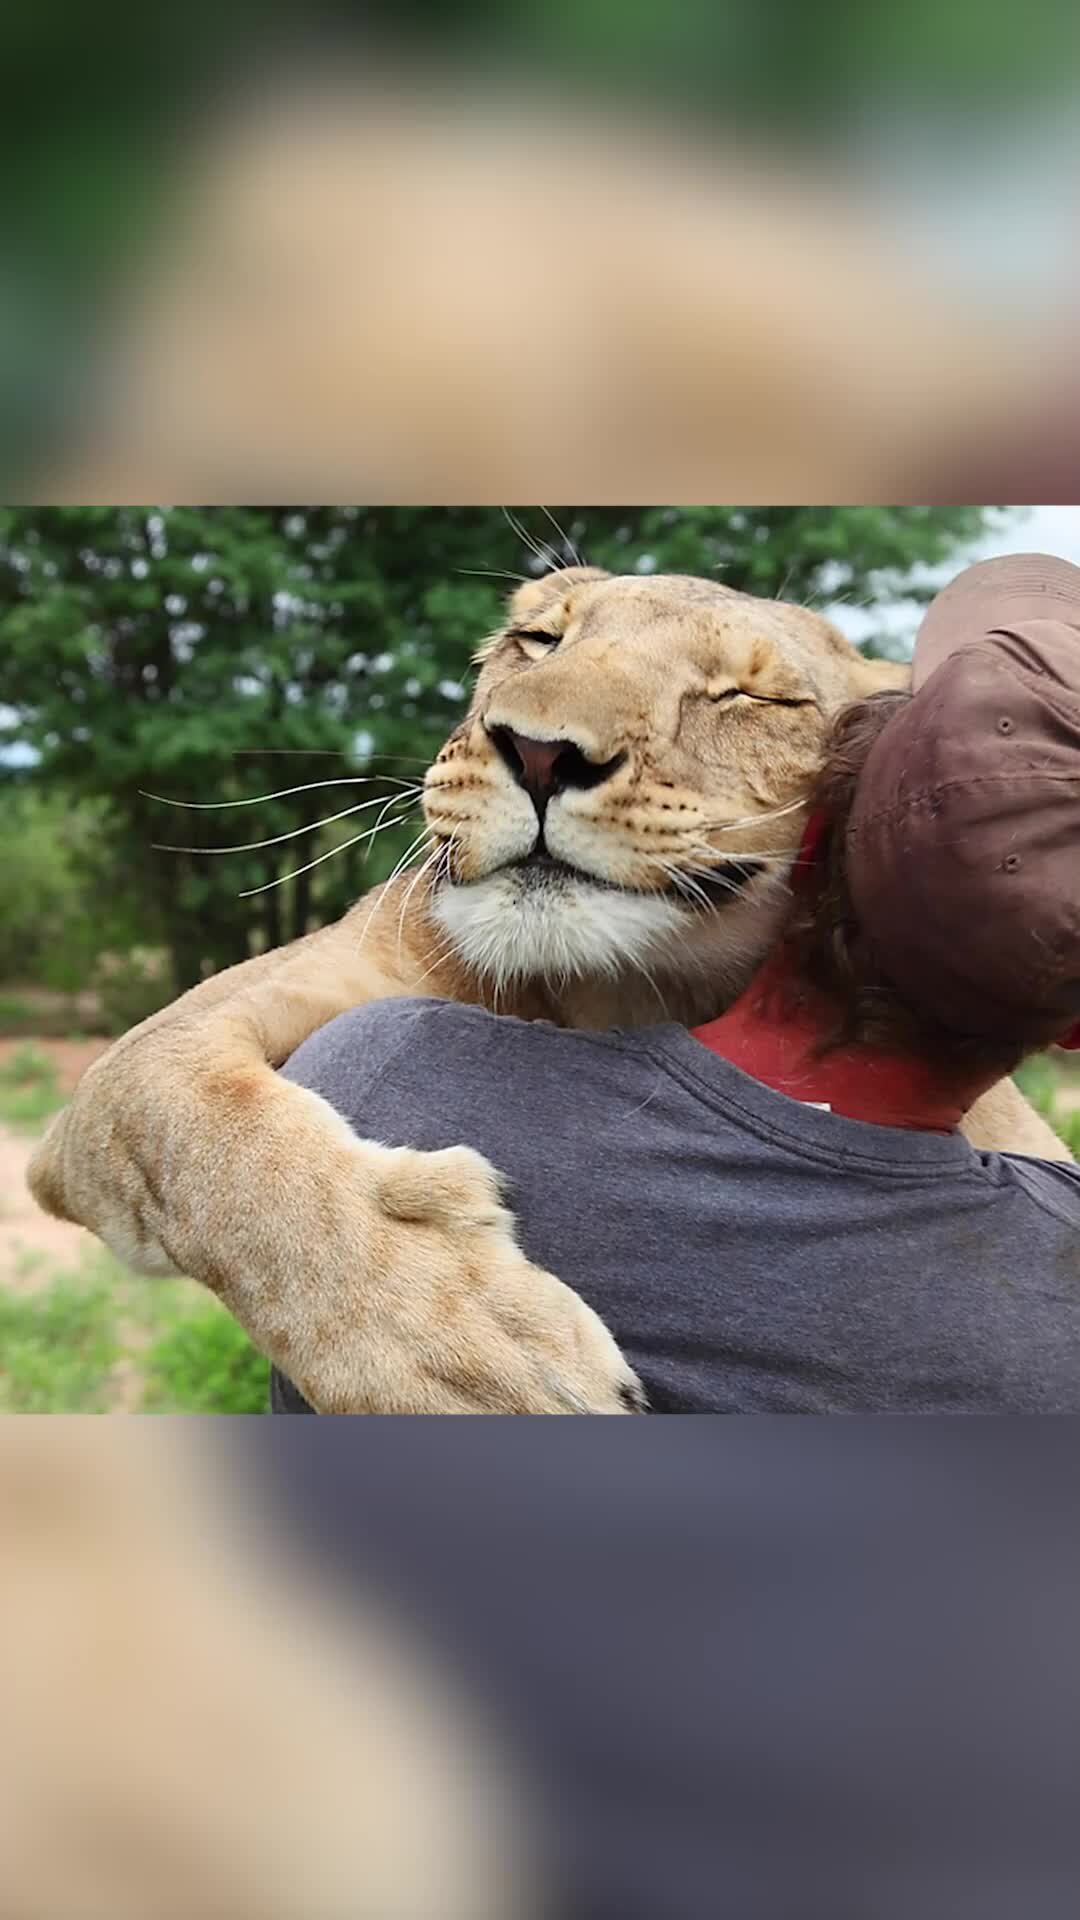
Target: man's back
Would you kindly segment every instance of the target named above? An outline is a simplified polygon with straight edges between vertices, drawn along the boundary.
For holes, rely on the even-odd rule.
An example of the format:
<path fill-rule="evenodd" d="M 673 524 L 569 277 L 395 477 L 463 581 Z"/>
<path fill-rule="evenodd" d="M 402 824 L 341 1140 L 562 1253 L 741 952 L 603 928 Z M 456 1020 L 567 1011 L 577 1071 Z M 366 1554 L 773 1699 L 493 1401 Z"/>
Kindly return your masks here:
<path fill-rule="evenodd" d="M 791 1101 L 738 1071 L 675 1026 L 631 1034 L 588 1034 L 507 1019 L 444 1001 L 404 1000 L 372 1005 L 336 1020 L 305 1043 L 284 1071 L 327 1097 L 361 1135 L 421 1150 L 468 1143 L 500 1168 L 528 1256 L 578 1290 L 609 1326 L 658 1411 L 708 1412 L 949 1411 L 1077 1411 L 1080 1399 L 1080 1169 L 978 1154 L 960 1137 L 870 1126 Z M 296 1394 L 277 1391 L 275 1406 L 304 1410 Z"/>

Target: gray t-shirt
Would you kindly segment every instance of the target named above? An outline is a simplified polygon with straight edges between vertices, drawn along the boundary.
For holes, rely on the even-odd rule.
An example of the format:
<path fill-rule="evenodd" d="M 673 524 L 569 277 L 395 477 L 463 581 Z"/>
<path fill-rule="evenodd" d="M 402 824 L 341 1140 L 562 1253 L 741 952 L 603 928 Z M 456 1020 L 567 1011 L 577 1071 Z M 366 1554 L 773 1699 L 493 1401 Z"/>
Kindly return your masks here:
<path fill-rule="evenodd" d="M 339 1017 L 304 1043 L 284 1068 L 285 1076 L 318 1091 L 365 1137 L 422 1150 L 468 1143 L 504 1173 L 526 1253 L 580 1292 L 604 1320 L 643 1382 L 653 1410 L 675 1412 L 1080 1412 L 1080 1167 L 974 1151 L 963 1138 L 874 1126 L 796 1102 L 743 1074 L 677 1026 L 608 1033 L 568 1031 L 428 998 L 378 1002 Z M 291 1385 L 275 1377 L 272 1404 L 277 1411 L 310 1411 Z"/>

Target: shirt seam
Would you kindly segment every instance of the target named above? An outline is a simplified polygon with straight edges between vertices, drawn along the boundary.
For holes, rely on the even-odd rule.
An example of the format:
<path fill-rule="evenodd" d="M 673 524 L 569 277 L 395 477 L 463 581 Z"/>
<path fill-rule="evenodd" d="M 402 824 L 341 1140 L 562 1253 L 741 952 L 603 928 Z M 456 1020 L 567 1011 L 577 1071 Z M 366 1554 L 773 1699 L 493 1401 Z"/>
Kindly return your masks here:
<path fill-rule="evenodd" d="M 673 1059 L 667 1050 L 650 1045 L 645 1037 L 649 1029 L 642 1029 L 632 1038 L 652 1060 L 705 1104 L 720 1109 L 729 1120 L 802 1157 L 834 1170 L 841 1157 L 893 1179 L 974 1177 L 980 1184 L 992 1184 L 979 1163 L 936 1167 L 913 1158 L 899 1163 L 854 1148 L 832 1151 L 814 1147 L 742 1105 L 697 1074 L 689 1062 Z M 607 1052 L 626 1053 L 626 1034 L 621 1032 L 601 1033 L 586 1029 L 561 1028 L 550 1022 L 553 1032 L 586 1042 Z M 433 1011 L 461 1011 L 461 1003 L 432 1000 Z M 468 1012 L 483 1016 L 487 1010 L 470 1006 Z"/>
<path fill-rule="evenodd" d="M 1080 1227 L 1080 1203 L 1077 1213 L 1071 1217 L 1068 1213 L 1059 1207 L 1055 1200 L 1031 1190 L 1025 1181 L 1020 1180 L 1016 1183 L 1027 1200 L 1054 1219 L 1058 1224 L 1075 1231 Z M 1002 1159 L 1020 1163 L 1032 1161 L 1032 1156 L 1002 1154 Z M 1080 1198 L 1080 1168 L 1078 1168 L 1078 1198 Z M 1037 1166 L 1043 1164 L 1037 1158 L 1032 1163 Z M 1064 1162 L 1056 1162 L 1055 1165 L 1068 1165 Z"/>
<path fill-rule="evenodd" d="M 929 1180 L 972 1178 L 981 1185 L 993 1185 L 980 1163 L 954 1162 L 939 1166 L 915 1159 L 893 1161 L 857 1148 L 838 1148 L 834 1151 L 806 1142 L 752 1110 L 737 1106 L 731 1096 L 707 1083 L 687 1061 L 670 1059 L 664 1052 L 645 1047 L 652 1059 L 707 1104 L 720 1107 L 726 1116 L 769 1142 L 817 1165 L 823 1165 L 835 1171 L 840 1160 L 858 1165 L 860 1169 L 888 1179 Z"/>
<path fill-rule="evenodd" d="M 829 1150 L 800 1140 L 797 1136 L 738 1103 L 732 1095 L 708 1083 L 688 1061 L 673 1059 L 665 1048 L 649 1044 L 641 1030 L 640 1050 L 706 1106 L 720 1109 L 731 1122 L 806 1160 L 834 1170 L 840 1157 L 886 1179 L 971 1179 L 981 1186 L 996 1185 L 977 1158 L 971 1163 L 935 1166 L 916 1160 L 894 1162 L 856 1148 Z M 422 1014 L 465 1013 L 488 1018 L 488 1009 L 454 1001 L 418 996 L 425 1004 L 411 1009 L 407 1030 L 373 1073 L 364 1090 L 365 1098 L 373 1094 L 408 1041 L 410 1032 Z M 562 1028 L 548 1022 L 551 1031 L 607 1052 L 626 1053 L 625 1033 L 603 1033 L 585 1029 Z M 1078 1222 L 1045 1197 L 1034 1192 L 1024 1183 L 1018 1183 L 1029 1202 L 1067 1228 L 1075 1229 Z M 1028 1156 L 1001 1154 L 1002 1160 L 1023 1160 Z M 393 999 L 387 1003 L 402 1011 L 402 1002 Z"/>

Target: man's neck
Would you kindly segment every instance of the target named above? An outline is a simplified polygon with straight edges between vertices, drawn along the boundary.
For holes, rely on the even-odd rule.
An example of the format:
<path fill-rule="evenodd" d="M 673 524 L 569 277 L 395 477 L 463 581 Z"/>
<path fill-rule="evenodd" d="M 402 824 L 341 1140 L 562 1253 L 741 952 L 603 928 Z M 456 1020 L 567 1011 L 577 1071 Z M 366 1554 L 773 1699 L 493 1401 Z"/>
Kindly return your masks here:
<path fill-rule="evenodd" d="M 801 1102 L 825 1106 L 843 1116 L 880 1125 L 927 1131 L 952 1132 L 979 1095 L 998 1077 L 980 1072 L 944 1075 L 920 1057 L 892 1052 L 861 1043 L 831 1048 L 819 1057 L 817 1050 L 837 1022 L 837 1009 L 827 1000 L 807 990 L 796 995 L 783 991 L 793 983 L 779 960 L 774 958 L 761 970 L 742 997 L 722 1016 L 694 1030 L 694 1037 L 712 1051 L 771 1088 Z"/>

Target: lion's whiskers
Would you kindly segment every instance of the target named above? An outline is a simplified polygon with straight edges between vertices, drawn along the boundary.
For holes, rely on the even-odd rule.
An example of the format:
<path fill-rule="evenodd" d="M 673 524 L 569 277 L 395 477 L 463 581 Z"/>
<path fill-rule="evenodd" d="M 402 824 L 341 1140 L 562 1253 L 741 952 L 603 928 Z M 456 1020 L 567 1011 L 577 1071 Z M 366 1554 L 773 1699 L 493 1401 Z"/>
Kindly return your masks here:
<path fill-rule="evenodd" d="M 430 829 L 426 826 L 405 851 L 386 880 L 378 888 L 363 924 L 357 946 L 358 952 L 366 939 L 374 920 L 390 898 L 393 884 L 408 867 L 413 859 L 422 853 L 428 854 L 426 843 L 430 837 Z M 442 851 L 442 845 L 433 843 L 432 853 L 437 854 Z M 424 871 L 425 860 L 420 871 Z"/>
<path fill-rule="evenodd" d="M 726 832 L 759 825 L 788 816 L 806 809 L 807 801 L 805 797 L 795 800 L 782 807 L 731 820 L 706 820 L 702 823 L 708 832 Z"/>
<path fill-rule="evenodd" d="M 429 965 L 416 978 L 412 984 L 415 991 L 436 971 L 439 966 L 455 952 L 455 941 L 449 935 L 435 950 Z"/>
<path fill-rule="evenodd" d="M 708 909 L 715 905 L 700 882 L 708 882 L 711 887 L 720 887 L 739 897 L 745 897 L 745 886 L 728 878 L 713 865 L 693 864 L 685 865 L 653 855 L 645 857 L 648 863 L 662 872 L 672 887 L 686 899 Z M 760 894 L 765 888 L 790 892 L 790 887 L 784 874 L 764 868 L 754 878 Z M 791 856 L 792 848 L 774 850 L 754 850 L 734 859 L 744 858 L 747 863 L 772 859 L 786 859 Z M 696 851 L 711 855 L 716 850 L 700 846 Z"/>
<path fill-rule="evenodd" d="M 727 863 L 791 859 L 797 852 L 797 847 L 790 845 L 786 847 L 722 849 L 705 842 L 697 842 L 688 851 L 715 865 L 717 860 Z"/>
<path fill-rule="evenodd" d="M 709 906 L 708 898 L 689 871 L 657 856 L 648 856 L 649 864 L 656 867 L 679 893 L 689 900 L 696 900 L 703 906 Z"/>
<path fill-rule="evenodd" d="M 228 757 L 329 757 L 348 758 L 352 757 L 348 749 L 327 749 L 301 748 L 291 749 L 259 747 L 233 750 Z M 375 755 L 365 756 L 365 765 L 372 766 L 385 759 L 394 765 L 409 764 L 426 768 L 430 763 L 430 757 L 412 756 L 397 753 L 390 755 Z M 375 779 L 381 777 L 376 774 L 356 777 Z"/>
<path fill-rule="evenodd" d="M 665 1021 L 670 1020 L 672 1016 L 669 1008 L 650 968 L 639 958 L 634 964 L 632 970 L 643 977 L 658 1001 Z"/>
<path fill-rule="evenodd" d="M 251 889 L 241 890 L 237 898 L 253 897 L 311 870 L 365 840 L 370 840 L 381 830 L 378 821 L 373 828 L 369 828 L 324 852 L 300 867 Z M 403 822 L 399 819 L 386 822 L 384 831 Z"/>
<path fill-rule="evenodd" d="M 454 568 L 455 574 L 467 576 L 509 580 L 523 585 L 528 582 L 529 576 L 500 569 L 476 568 L 460 568 Z"/>
<path fill-rule="evenodd" d="M 549 508 L 541 504 L 540 509 L 553 527 L 561 542 L 566 553 L 570 555 L 575 565 L 582 568 L 587 565 L 583 555 L 569 535 L 562 527 Z"/>
<path fill-rule="evenodd" d="M 334 786 L 365 784 L 393 785 L 408 790 L 414 797 L 422 790 L 418 783 L 383 775 L 365 775 L 340 777 L 298 785 L 291 788 L 247 798 L 207 803 L 197 803 L 154 794 L 139 789 L 141 796 L 159 803 L 180 807 L 190 810 L 218 810 L 232 807 L 262 804 L 267 801 Z"/>
<path fill-rule="evenodd" d="M 398 919 L 397 938 L 397 960 L 400 967 L 402 955 L 401 951 L 405 920 L 409 903 L 418 884 L 426 872 L 436 865 L 444 850 L 442 845 L 435 843 L 427 856 L 422 862 L 404 894 Z"/>
<path fill-rule="evenodd" d="M 426 842 L 432 837 L 426 824 L 405 850 L 382 885 L 384 893 L 392 884 L 409 866 L 416 855 L 427 850 Z"/>
<path fill-rule="evenodd" d="M 436 944 L 428 965 L 413 983 L 414 989 L 418 989 L 445 960 L 457 953 L 457 943 L 453 934 L 446 934 L 442 940 Z M 436 849 L 433 884 L 448 874 L 452 848 L 451 840 L 447 840 Z M 497 996 L 498 988 L 496 984 L 496 1000 L 492 1010 L 497 1010 Z"/>
<path fill-rule="evenodd" d="M 507 507 L 502 507 L 501 512 L 514 533 L 542 564 L 546 571 L 560 571 L 559 557 L 547 547 L 539 543 L 519 519 Z"/>
<path fill-rule="evenodd" d="M 370 829 L 371 836 L 384 829 L 379 825 L 388 808 L 401 803 L 410 809 L 420 789 L 416 789 L 416 794 L 398 793 L 386 800 L 382 794 L 319 820 L 257 842 L 236 844 L 225 847 L 199 847 L 166 843 L 153 843 L 153 850 L 215 855 L 261 850 L 307 834 L 314 833 L 340 820 L 376 806 L 381 806 L 382 810 L 374 827 Z M 407 817 L 403 814 L 395 821 L 387 822 L 387 826 L 395 825 Z"/>

